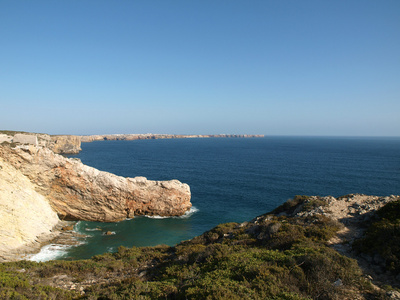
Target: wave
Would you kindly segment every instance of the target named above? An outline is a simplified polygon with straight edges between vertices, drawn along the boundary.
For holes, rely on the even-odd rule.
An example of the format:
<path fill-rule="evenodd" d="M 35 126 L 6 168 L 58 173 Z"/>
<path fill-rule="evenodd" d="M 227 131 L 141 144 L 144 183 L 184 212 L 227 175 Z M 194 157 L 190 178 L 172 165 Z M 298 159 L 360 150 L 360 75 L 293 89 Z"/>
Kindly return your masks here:
<path fill-rule="evenodd" d="M 184 219 L 188 218 L 199 211 L 200 210 L 193 206 L 192 206 L 189 211 L 185 212 L 185 214 L 181 216 L 151 216 L 145 215 L 145 217 L 153 219 L 164 219 L 171 218 L 180 219 Z"/>
<path fill-rule="evenodd" d="M 109 252 L 113 253 L 117 251 L 117 248 L 115 247 L 107 247 L 106 251 Z"/>
<path fill-rule="evenodd" d="M 31 255 L 27 257 L 28 260 L 38 262 L 43 262 L 51 260 L 60 259 L 68 254 L 68 248 L 69 250 L 72 246 L 68 245 L 54 244 L 50 244 L 41 248 L 40 252 L 36 254 Z"/>
<path fill-rule="evenodd" d="M 100 228 L 95 227 L 97 228 L 85 228 L 85 231 L 102 231 L 102 229 Z"/>

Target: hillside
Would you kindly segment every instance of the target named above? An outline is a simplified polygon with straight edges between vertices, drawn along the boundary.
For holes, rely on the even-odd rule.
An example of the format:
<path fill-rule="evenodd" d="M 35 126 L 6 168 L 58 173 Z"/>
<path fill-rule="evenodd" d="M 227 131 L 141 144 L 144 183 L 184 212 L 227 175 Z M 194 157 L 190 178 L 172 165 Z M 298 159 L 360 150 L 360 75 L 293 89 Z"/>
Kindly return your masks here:
<path fill-rule="evenodd" d="M 95 256 L 91 260 L 74 261 L 57 261 L 38 263 L 24 261 L 0 264 L 1 298 L 72 299 L 399 299 L 400 254 L 399 249 L 400 227 L 400 196 L 381 197 L 358 195 L 348 195 L 340 198 L 298 196 L 271 212 L 260 216 L 248 222 L 222 224 L 202 235 L 173 247 L 164 246 L 137 248 L 119 247 L 118 252 Z M 369 268 L 364 268 L 366 260 Z"/>

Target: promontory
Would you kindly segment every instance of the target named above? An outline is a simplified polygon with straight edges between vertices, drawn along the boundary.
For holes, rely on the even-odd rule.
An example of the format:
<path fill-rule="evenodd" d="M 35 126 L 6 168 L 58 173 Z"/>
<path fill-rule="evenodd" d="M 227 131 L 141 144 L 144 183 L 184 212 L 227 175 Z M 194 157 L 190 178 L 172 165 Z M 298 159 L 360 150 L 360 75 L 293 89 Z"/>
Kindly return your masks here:
<path fill-rule="evenodd" d="M 12 140 L 3 142 L 0 146 L 0 212 L 1 216 L 0 227 L 0 257 L 4 253 L 36 241 L 38 243 L 39 237 L 50 233 L 54 228 L 59 220 L 84 220 L 91 221 L 114 222 L 140 215 L 181 216 L 191 208 L 191 193 L 188 185 L 177 180 L 161 181 L 155 181 L 142 177 L 126 178 L 102 171 L 83 164 L 79 159 L 69 158 L 55 153 L 50 149 L 62 149 L 55 145 L 72 145 L 77 144 L 75 137 L 62 136 L 62 138 L 48 139 L 46 135 L 38 141 L 38 136 L 30 134 L 15 134 Z"/>

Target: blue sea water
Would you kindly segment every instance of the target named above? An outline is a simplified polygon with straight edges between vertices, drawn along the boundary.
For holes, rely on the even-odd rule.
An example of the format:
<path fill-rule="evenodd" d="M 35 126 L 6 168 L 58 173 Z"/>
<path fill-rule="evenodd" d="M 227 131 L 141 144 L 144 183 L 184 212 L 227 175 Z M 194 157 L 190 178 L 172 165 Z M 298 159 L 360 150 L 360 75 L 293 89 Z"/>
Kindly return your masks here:
<path fill-rule="evenodd" d="M 154 218 L 140 217 L 116 223 L 79 222 L 75 227 L 79 232 L 89 235 L 84 244 L 69 248 L 61 258 L 74 259 L 88 258 L 99 253 L 116 251 L 119 246 L 152 246 L 160 244 L 174 245 L 179 242 L 197 236 L 221 223 L 246 221 L 271 210 L 296 195 L 326 195 L 339 196 L 351 193 L 382 195 L 400 194 L 400 138 L 300 137 L 266 137 L 264 138 L 211 138 L 120 141 L 103 141 L 82 144 L 82 152 L 76 156 L 84 163 L 99 169 L 127 177 L 144 176 L 152 180 L 162 180 L 177 179 L 190 185 L 193 205 L 197 211 L 180 218 Z M 104 231 L 113 231 L 114 235 L 104 235 Z"/>

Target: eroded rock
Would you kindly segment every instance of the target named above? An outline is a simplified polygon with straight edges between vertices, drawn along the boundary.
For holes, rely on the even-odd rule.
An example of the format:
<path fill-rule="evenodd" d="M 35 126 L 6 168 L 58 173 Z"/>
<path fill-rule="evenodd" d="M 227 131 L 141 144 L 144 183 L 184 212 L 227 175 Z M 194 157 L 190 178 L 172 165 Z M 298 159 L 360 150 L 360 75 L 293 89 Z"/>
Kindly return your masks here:
<path fill-rule="evenodd" d="M 126 178 L 98 170 L 83 164 L 79 161 L 61 156 L 44 147 L 30 146 L 24 149 L 18 148 L 0 147 L 0 155 L 23 174 L 29 178 L 36 186 L 36 190 L 47 199 L 52 207 L 58 214 L 61 220 L 83 220 L 109 222 L 118 221 L 138 215 L 180 216 L 190 209 L 191 205 L 190 200 L 191 195 L 189 186 L 176 180 L 164 181 L 156 181 L 148 180 L 144 177 Z"/>

